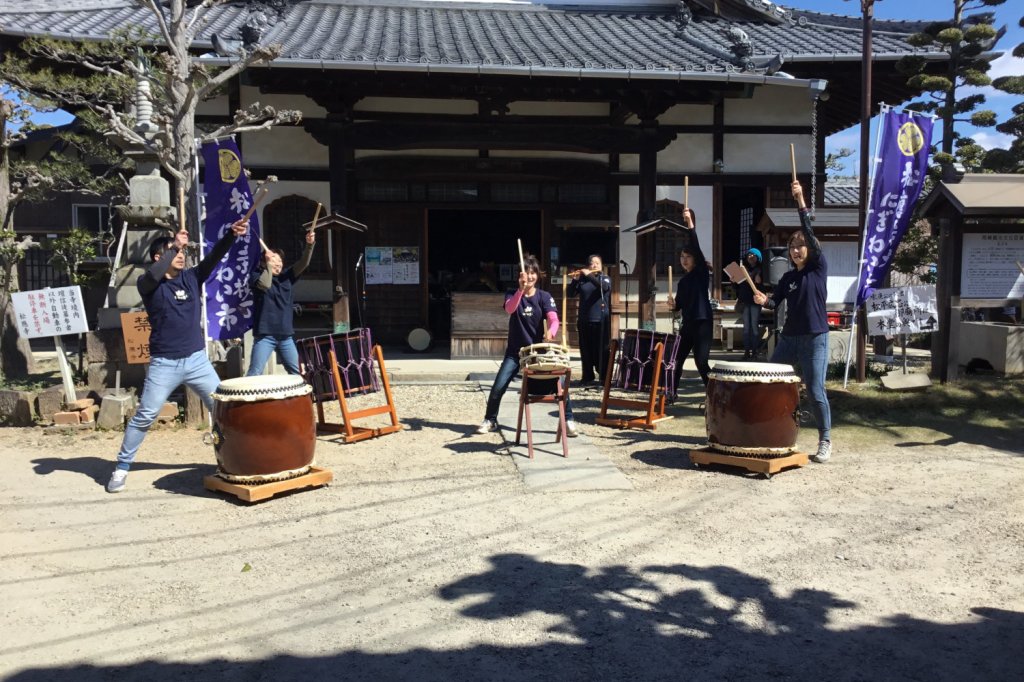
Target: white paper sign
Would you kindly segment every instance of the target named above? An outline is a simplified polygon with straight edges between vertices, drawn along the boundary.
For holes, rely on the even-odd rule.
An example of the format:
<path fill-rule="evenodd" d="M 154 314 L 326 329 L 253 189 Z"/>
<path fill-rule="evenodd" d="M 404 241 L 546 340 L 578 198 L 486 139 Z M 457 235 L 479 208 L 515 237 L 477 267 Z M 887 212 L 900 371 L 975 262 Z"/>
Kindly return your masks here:
<path fill-rule="evenodd" d="M 865 303 L 867 314 L 868 334 L 878 336 L 892 336 L 900 334 L 929 333 L 938 330 L 938 317 L 935 287 L 930 285 L 875 290 Z"/>
<path fill-rule="evenodd" d="M 24 338 L 50 337 L 88 332 L 88 327 L 80 287 L 76 286 L 12 293 L 12 300 L 19 333 Z"/>
<path fill-rule="evenodd" d="M 393 256 L 391 247 L 365 247 L 365 285 L 388 284 L 393 283 L 393 275 L 392 262 Z"/>
<path fill-rule="evenodd" d="M 1016 263 L 1024 263 L 1024 233 L 972 233 L 963 235 L 963 246 L 961 272 L 961 298 L 988 299 L 1007 299 L 1024 298 L 1024 277 Z"/>
<path fill-rule="evenodd" d="M 419 252 L 419 247 L 393 247 L 393 284 L 418 284 L 420 271 Z"/>

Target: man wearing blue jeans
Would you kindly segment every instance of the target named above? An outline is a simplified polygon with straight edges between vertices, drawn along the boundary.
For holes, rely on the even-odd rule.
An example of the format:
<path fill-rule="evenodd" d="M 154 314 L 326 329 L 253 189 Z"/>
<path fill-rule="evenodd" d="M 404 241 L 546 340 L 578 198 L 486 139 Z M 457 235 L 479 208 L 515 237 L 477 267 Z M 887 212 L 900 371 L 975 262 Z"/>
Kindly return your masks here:
<path fill-rule="evenodd" d="M 290 269 L 283 270 L 282 252 L 266 249 L 264 255 L 265 267 L 251 278 L 254 300 L 254 318 L 253 329 L 254 341 L 247 376 L 261 375 L 271 355 L 276 349 L 279 359 L 289 374 L 299 374 L 298 352 L 294 342 L 293 313 L 293 286 L 310 263 L 315 237 L 313 229 L 306 232 L 306 245 L 300 258 Z"/>
<path fill-rule="evenodd" d="M 184 248 L 188 242 L 188 232 L 182 228 L 173 238 L 161 237 L 152 242 L 149 249 L 152 264 L 136 282 L 150 321 L 150 361 L 139 406 L 127 427 L 117 458 L 117 465 L 106 487 L 107 492 L 114 493 L 124 490 L 129 469 L 145 436 L 171 392 L 183 383 L 197 393 L 209 411 L 213 409 L 212 394 L 219 384 L 219 379 L 206 354 L 201 321 L 201 286 L 237 238 L 246 234 L 249 222 L 241 220 L 234 223 L 208 254 L 196 267 L 186 269 Z"/>

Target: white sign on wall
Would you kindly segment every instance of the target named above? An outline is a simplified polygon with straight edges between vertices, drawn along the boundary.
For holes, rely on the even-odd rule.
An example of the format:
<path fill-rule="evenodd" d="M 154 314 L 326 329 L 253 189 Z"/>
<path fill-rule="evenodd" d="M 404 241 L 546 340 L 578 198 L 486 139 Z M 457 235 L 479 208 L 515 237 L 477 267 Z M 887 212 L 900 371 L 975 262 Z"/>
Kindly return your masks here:
<path fill-rule="evenodd" d="M 80 287 L 76 286 L 12 293 L 12 300 L 19 333 L 24 338 L 53 337 L 68 334 L 86 333 L 88 329 Z"/>
<path fill-rule="evenodd" d="M 868 334 L 876 336 L 889 336 L 938 331 L 938 317 L 935 287 L 931 285 L 881 289 L 876 289 L 865 302 Z"/>
<path fill-rule="evenodd" d="M 972 233 L 963 235 L 963 244 L 961 274 L 961 298 L 988 299 L 997 299 L 1024 298 L 1024 275 L 1017 266 L 1017 262 L 1024 263 L 1024 233 Z"/>

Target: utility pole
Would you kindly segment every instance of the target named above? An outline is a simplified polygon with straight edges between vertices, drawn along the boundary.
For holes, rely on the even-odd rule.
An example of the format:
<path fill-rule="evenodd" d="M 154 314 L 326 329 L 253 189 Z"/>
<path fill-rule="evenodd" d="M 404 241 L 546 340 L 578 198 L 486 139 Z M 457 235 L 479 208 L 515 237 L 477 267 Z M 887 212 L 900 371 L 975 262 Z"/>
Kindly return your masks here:
<path fill-rule="evenodd" d="M 866 224 L 869 174 L 870 136 L 870 126 L 872 114 L 872 64 L 873 52 L 872 37 L 874 0 L 861 0 L 862 18 L 862 66 L 860 138 L 859 200 L 858 217 L 862 235 Z M 858 310 L 857 359 L 857 382 L 862 383 L 866 380 L 866 333 L 867 327 L 866 310 L 863 306 Z M 865 246 L 860 243 L 860 254 Z"/>

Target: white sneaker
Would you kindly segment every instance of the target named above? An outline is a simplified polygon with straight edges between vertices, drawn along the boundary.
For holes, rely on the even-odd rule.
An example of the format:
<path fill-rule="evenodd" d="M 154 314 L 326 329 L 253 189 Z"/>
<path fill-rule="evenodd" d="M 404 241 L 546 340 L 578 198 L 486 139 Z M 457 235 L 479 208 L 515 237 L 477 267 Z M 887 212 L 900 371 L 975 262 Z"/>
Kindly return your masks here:
<path fill-rule="evenodd" d="M 576 422 L 572 420 L 566 420 L 565 424 L 567 436 L 573 438 L 577 437 L 579 434 L 577 427 Z"/>
<path fill-rule="evenodd" d="M 115 493 L 123 491 L 126 486 L 126 479 L 129 471 L 119 469 L 115 469 L 111 476 L 111 477 L 106 486 L 106 491 L 109 493 Z"/>
<path fill-rule="evenodd" d="M 476 431 L 477 434 L 484 434 L 498 430 L 498 426 L 496 420 L 484 419 L 478 427 Z"/>
<path fill-rule="evenodd" d="M 811 456 L 811 460 L 817 463 L 825 463 L 830 459 L 832 451 L 832 445 L 830 441 L 824 440 L 819 442 L 817 452 Z"/>

